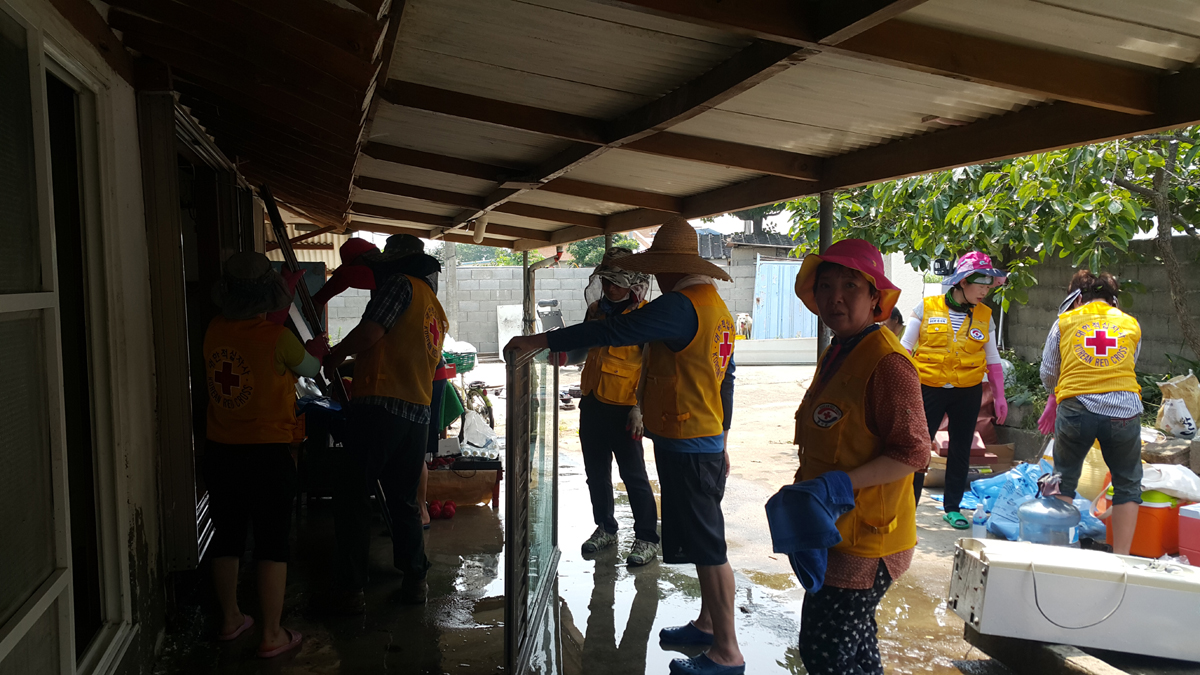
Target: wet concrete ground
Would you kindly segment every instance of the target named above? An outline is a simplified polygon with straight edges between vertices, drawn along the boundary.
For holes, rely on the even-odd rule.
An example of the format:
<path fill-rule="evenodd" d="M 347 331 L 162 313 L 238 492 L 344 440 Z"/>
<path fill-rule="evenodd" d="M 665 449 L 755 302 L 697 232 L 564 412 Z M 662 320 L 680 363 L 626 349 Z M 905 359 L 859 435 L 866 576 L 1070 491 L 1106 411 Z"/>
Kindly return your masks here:
<path fill-rule="evenodd" d="M 312 599 L 326 589 L 332 550 L 332 520 L 327 504 L 314 503 L 297 526 L 295 558 L 290 567 L 284 624 L 306 635 L 300 651 L 267 662 L 254 658 L 258 637 L 254 631 L 231 644 L 212 643 L 214 608 L 203 571 L 193 582 L 200 593 L 173 622 L 156 673 L 411 673 L 486 674 L 503 672 L 503 514 L 486 506 L 460 507 L 453 521 L 435 520 L 426 540 L 432 561 L 429 605 L 423 608 L 398 605 L 389 600 L 402 579 L 390 566 L 390 542 L 382 533 L 373 544 L 367 614 L 359 617 L 327 617 L 314 610 Z M 622 485 L 617 485 L 620 544 L 586 560 L 578 548 L 593 528 L 577 435 L 578 411 L 560 411 L 560 529 L 559 605 L 561 673 L 667 673 L 667 663 L 679 654 L 659 647 L 657 633 L 663 627 L 682 624 L 697 615 L 700 603 L 694 566 L 654 564 L 629 570 L 623 562 L 632 539 L 632 522 Z M 803 594 L 785 558 L 772 553 L 762 504 L 780 485 L 789 482 L 797 464 L 791 440 L 792 415 L 813 369 L 796 367 L 743 367 L 738 370 L 737 406 L 731 438 L 732 473 L 727 486 L 725 508 L 730 555 L 737 581 L 738 633 L 750 673 L 804 673 L 796 648 Z M 879 615 L 881 649 L 887 673 L 1005 673 L 961 640 L 962 622 L 943 605 L 956 533 L 941 522 L 939 510 L 927 499 L 918 511 L 921 540 L 912 568 L 885 596 Z M 484 364 L 469 376 L 496 385 L 504 380 L 501 366 Z M 257 614 L 252 575 L 243 574 L 243 610 Z M 656 469 L 647 443 L 647 468 L 657 491 Z M 502 423 L 503 399 L 495 400 L 499 427 Z M 564 371 L 564 387 L 579 375 Z"/>

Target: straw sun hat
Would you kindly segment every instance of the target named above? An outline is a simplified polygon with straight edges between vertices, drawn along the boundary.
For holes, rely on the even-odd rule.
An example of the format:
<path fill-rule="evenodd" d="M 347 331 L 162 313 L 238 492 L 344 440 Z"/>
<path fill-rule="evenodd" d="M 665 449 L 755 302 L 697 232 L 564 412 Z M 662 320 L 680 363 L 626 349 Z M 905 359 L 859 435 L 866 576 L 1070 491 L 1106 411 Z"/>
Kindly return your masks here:
<path fill-rule="evenodd" d="M 683 217 L 673 217 L 660 227 L 655 236 L 651 247 L 644 252 L 611 260 L 613 265 L 631 271 L 655 274 L 663 273 L 698 274 L 729 281 L 733 279 L 719 267 L 701 258 L 699 254 L 698 236 L 695 230 Z"/>

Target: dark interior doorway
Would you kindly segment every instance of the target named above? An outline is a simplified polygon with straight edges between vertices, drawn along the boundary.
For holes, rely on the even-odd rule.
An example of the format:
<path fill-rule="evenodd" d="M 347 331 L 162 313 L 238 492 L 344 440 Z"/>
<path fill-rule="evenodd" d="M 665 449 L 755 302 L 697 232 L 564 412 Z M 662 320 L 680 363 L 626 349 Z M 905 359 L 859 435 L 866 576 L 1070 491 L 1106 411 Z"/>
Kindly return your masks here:
<path fill-rule="evenodd" d="M 87 274 L 84 251 L 85 239 L 81 169 L 79 95 L 71 86 L 51 74 L 47 74 L 47 95 L 59 301 L 59 328 L 61 344 L 71 536 L 75 644 L 76 660 L 81 657 L 103 624 L 103 613 L 100 572 L 93 431 L 92 373 L 90 364 Z"/>

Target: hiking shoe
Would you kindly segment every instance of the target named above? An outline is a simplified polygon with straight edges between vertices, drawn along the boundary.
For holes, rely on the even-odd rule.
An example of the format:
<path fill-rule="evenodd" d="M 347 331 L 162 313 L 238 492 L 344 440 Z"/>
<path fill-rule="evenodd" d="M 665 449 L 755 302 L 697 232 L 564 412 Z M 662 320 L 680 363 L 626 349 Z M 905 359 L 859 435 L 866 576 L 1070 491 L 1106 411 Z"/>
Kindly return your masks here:
<path fill-rule="evenodd" d="M 626 561 L 627 565 L 631 567 L 643 566 L 653 561 L 657 557 L 660 552 L 660 544 L 637 539 L 635 539 L 628 557 Z"/>
<path fill-rule="evenodd" d="M 585 541 L 581 547 L 582 553 L 587 554 L 594 553 L 603 548 L 614 545 L 617 541 L 616 535 L 605 531 L 602 527 L 597 527 L 590 537 Z"/>

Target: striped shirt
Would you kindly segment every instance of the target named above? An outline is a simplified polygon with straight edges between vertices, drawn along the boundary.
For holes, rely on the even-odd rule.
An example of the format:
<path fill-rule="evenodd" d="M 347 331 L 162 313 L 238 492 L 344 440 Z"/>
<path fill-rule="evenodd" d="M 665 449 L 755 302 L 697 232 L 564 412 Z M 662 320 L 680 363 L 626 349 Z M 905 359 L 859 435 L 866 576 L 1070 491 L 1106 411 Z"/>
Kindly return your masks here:
<path fill-rule="evenodd" d="M 406 275 L 397 273 L 384 280 L 382 287 L 372 290 L 371 298 L 364 312 L 363 319 L 372 321 L 382 326 L 386 331 L 390 331 L 401 314 L 408 309 L 412 301 L 413 291 L 411 283 Z M 417 424 L 429 424 L 431 417 L 430 405 L 423 405 L 396 398 L 383 396 L 363 396 L 354 399 L 353 403 L 359 405 L 374 405 L 381 406 L 390 413 Z"/>
<path fill-rule="evenodd" d="M 1083 394 L 1076 397 L 1088 411 L 1098 415 L 1102 415 L 1117 419 L 1126 419 L 1140 416 L 1144 409 L 1139 393 L 1128 391 L 1115 391 L 1095 394 Z M 1043 352 L 1040 374 L 1044 387 L 1050 392 L 1054 392 L 1061 372 L 1060 331 L 1057 320 L 1050 330 Z M 1141 345 L 1139 341 L 1134 360 L 1135 365 L 1140 354 Z"/>

